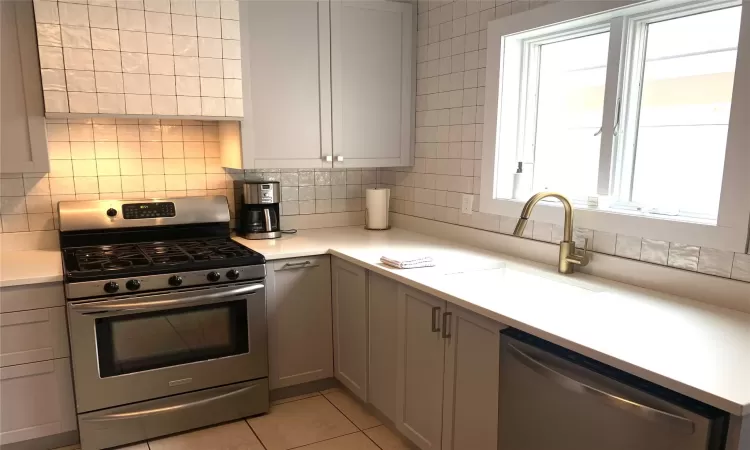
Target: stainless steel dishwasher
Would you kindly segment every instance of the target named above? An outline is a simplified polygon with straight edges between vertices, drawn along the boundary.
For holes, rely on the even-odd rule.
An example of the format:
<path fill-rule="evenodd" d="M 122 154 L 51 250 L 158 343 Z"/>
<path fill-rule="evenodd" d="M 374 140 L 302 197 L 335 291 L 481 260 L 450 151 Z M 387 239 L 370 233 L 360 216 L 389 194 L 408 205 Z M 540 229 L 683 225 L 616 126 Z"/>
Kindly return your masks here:
<path fill-rule="evenodd" d="M 514 329 L 506 329 L 501 334 L 499 397 L 499 429 L 498 450 L 719 450 L 724 448 L 728 421 L 727 413 L 543 340 Z"/>

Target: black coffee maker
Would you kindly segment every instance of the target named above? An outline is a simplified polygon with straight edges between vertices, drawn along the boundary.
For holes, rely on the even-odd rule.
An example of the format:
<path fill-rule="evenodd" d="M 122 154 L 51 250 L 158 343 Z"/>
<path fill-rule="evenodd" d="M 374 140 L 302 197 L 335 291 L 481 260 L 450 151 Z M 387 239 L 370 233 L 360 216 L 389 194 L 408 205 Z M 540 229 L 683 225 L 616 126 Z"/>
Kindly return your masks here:
<path fill-rule="evenodd" d="M 280 188 L 278 182 L 246 182 L 241 184 L 242 190 L 242 200 L 241 209 L 238 213 L 239 219 L 238 234 L 248 239 L 271 239 L 281 237 L 279 206 L 280 198 Z"/>

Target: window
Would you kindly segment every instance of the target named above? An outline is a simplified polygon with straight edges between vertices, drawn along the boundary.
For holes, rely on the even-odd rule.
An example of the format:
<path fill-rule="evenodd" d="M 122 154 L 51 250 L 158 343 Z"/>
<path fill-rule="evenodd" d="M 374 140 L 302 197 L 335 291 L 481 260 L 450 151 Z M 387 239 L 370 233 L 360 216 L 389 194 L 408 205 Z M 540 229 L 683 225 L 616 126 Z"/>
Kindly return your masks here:
<path fill-rule="evenodd" d="M 480 211 L 508 215 L 518 215 L 523 199 L 512 199 L 512 174 L 521 161 L 532 191 L 558 191 L 570 197 L 581 211 L 576 226 L 745 252 L 750 211 L 749 146 L 750 73 L 737 73 L 750 70 L 750 47 L 739 47 L 741 28 L 750 33 L 750 16 L 737 1 L 659 1 L 641 2 L 615 11 L 598 2 L 555 4 L 515 17 L 498 19 L 489 24 L 485 124 L 485 128 Z M 552 202 L 537 219 L 557 223 L 561 215 Z"/>

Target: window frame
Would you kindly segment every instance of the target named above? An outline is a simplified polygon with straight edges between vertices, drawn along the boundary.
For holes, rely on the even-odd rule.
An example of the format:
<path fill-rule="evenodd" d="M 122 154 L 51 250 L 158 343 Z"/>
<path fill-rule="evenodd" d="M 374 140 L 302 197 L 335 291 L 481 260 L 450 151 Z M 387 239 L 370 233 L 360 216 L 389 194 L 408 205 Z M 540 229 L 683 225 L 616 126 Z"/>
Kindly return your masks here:
<path fill-rule="evenodd" d="M 521 86 L 523 81 L 523 54 L 525 42 L 536 37 L 609 23 L 610 37 L 602 128 L 601 162 L 598 181 L 599 207 L 577 202 L 575 226 L 583 228 L 673 242 L 678 242 L 738 252 L 747 252 L 750 212 L 750 78 L 750 4 L 737 0 L 670 1 L 648 0 L 617 2 L 606 1 L 586 2 L 560 2 L 520 14 L 494 20 L 487 25 L 487 66 L 480 202 L 479 212 L 515 217 L 519 215 L 525 201 L 512 199 L 512 175 L 518 162 L 516 153 L 521 121 L 518 112 L 525 90 L 512 88 Z M 680 216 L 663 216 L 607 207 L 608 198 L 619 179 L 612 161 L 623 156 L 615 146 L 614 132 L 618 113 L 622 121 L 633 115 L 626 115 L 624 109 L 631 105 L 620 100 L 624 94 L 633 91 L 627 87 L 632 81 L 626 78 L 634 57 L 633 41 L 629 34 L 635 32 L 634 21 L 644 21 L 669 11 L 677 15 L 687 10 L 709 10 L 743 4 L 741 19 L 718 217 L 716 221 Z M 562 212 L 557 202 L 542 202 L 535 209 L 532 219 L 562 225 Z M 510 86 L 504 96 L 503 85 Z"/>

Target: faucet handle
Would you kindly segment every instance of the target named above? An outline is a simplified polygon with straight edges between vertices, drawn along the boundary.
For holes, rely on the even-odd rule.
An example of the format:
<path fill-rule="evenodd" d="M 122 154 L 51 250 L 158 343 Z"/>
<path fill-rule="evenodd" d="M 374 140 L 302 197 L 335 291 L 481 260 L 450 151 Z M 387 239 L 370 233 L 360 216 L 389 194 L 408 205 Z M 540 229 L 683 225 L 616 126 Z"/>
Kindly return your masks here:
<path fill-rule="evenodd" d="M 575 247 L 575 243 L 573 241 L 573 253 L 566 258 L 570 263 L 579 265 L 583 266 L 588 264 L 590 257 L 587 249 L 588 245 L 588 238 L 585 238 L 584 246 L 583 247 L 582 252 L 577 251 L 580 250 Z"/>

